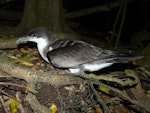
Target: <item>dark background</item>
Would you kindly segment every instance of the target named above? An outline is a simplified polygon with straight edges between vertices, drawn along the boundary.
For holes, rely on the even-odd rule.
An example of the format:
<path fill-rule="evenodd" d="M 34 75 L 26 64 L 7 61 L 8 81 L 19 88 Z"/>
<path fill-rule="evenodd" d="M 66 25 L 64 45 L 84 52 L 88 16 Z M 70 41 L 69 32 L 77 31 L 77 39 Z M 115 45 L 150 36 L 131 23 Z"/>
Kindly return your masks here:
<path fill-rule="evenodd" d="M 79 33 L 83 35 L 89 36 L 100 39 L 101 38 L 108 36 L 110 36 L 109 32 L 111 31 L 116 17 L 119 9 L 119 6 L 117 6 L 109 11 L 105 11 L 91 14 L 76 18 L 67 20 L 68 21 L 79 23 L 79 26 L 75 28 L 71 28 L 74 30 Z M 130 43 L 129 42 L 131 38 L 134 34 L 143 30 L 148 23 L 150 19 L 150 1 L 148 0 L 136 0 L 132 2 L 127 4 L 127 8 L 125 20 L 122 33 L 121 36 L 121 42 L 126 45 Z M 69 12 L 85 9 L 87 8 L 105 4 L 112 2 L 112 0 L 64 0 L 64 8 Z M 6 3 L 0 5 L 0 10 L 9 11 L 13 11 L 23 13 L 24 6 L 25 2 L 24 0 L 13 0 L 13 1 Z M 13 27 L 17 25 L 20 21 L 21 17 L 17 19 L 8 18 L 6 19 L 2 18 L 0 13 L 0 26 L 2 27 L 9 26 Z M 149 31 L 149 27 L 148 26 L 147 31 Z M 119 29 L 119 24 L 118 27 L 117 29 Z"/>

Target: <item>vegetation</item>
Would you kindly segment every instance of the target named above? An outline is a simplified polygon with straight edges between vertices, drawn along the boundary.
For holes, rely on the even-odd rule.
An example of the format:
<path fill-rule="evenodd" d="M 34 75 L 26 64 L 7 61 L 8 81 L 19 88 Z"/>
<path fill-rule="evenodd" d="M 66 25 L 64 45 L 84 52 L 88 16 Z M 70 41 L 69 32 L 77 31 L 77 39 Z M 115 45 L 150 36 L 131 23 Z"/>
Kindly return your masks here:
<path fill-rule="evenodd" d="M 0 21 L 5 20 L 5 24 L 0 24 L 0 70 L 0 99 L 1 105 L 0 113 L 15 113 L 19 112 L 24 113 L 68 113 L 107 113 L 120 112 L 125 113 L 142 112 L 146 113 L 150 111 L 150 100 L 149 96 L 150 94 L 149 89 L 150 75 L 149 66 L 150 62 L 149 47 L 150 43 L 149 24 L 149 18 L 144 18 L 148 20 L 142 24 L 138 30 L 136 26 L 132 26 L 133 21 L 129 23 L 128 18 L 133 16 L 133 13 L 129 14 L 131 6 L 133 10 L 134 5 L 138 7 L 134 12 L 135 13 L 141 4 L 148 4 L 150 3 L 143 0 L 137 2 L 136 0 L 112 0 L 101 1 L 97 0 L 93 1 L 89 0 L 85 1 L 75 0 L 25 0 L 24 2 L 19 0 L 1 0 L 0 3 L 1 7 L 0 12 Z M 43 26 L 48 28 L 56 38 L 65 38 L 81 40 L 103 47 L 115 49 L 120 51 L 124 51 L 132 53 L 143 54 L 145 57 L 144 62 L 140 61 L 124 64 L 118 64 L 109 68 L 93 73 L 88 73 L 83 76 L 75 76 L 68 74 L 64 74 L 61 70 L 53 69 L 51 65 L 44 62 L 39 55 L 34 45 L 17 45 L 16 40 L 21 36 L 26 34 L 31 29 L 39 26 Z M 51 70 L 49 71 L 44 69 L 46 64 Z M 6 25 L 6 20 L 13 23 L 14 24 L 7 23 Z M 92 25 L 89 21 L 92 17 Z M 95 28 L 90 26 L 97 26 Z M 129 28 L 126 28 L 128 24 Z M 130 44 L 131 39 L 131 46 Z"/>

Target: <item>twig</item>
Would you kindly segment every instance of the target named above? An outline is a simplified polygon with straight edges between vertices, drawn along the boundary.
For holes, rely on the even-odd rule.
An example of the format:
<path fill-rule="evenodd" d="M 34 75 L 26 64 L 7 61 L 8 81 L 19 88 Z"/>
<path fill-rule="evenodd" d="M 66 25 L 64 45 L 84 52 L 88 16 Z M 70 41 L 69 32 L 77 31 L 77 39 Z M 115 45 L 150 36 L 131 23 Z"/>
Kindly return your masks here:
<path fill-rule="evenodd" d="M 138 69 L 145 73 L 149 78 L 150 76 L 150 72 L 143 67 L 141 67 Z"/>
<path fill-rule="evenodd" d="M 58 98 L 60 105 L 60 113 L 63 113 L 63 100 L 60 94 L 58 87 L 55 87 L 58 97 Z"/>
<path fill-rule="evenodd" d="M 20 95 L 21 95 L 19 91 L 17 92 L 16 93 L 16 98 L 19 103 L 19 107 L 17 108 L 19 109 L 21 113 L 27 113 L 27 112 L 24 108 L 22 104 L 22 100 L 20 99 Z"/>
<path fill-rule="evenodd" d="M 98 108 L 96 105 L 96 103 L 94 99 L 93 98 L 93 93 L 89 93 L 91 92 L 90 87 L 88 87 L 89 97 L 92 101 L 91 103 L 93 107 L 97 110 Z"/>
<path fill-rule="evenodd" d="M 22 88 L 26 88 L 28 86 L 25 86 L 13 83 L 1 82 L 0 81 L 0 85 L 8 85 L 20 87 Z M 29 88 L 28 89 L 31 93 L 36 94 L 38 92 L 36 90 Z"/>
<path fill-rule="evenodd" d="M 0 90 L 0 93 L 6 96 L 8 96 L 8 97 L 13 99 L 17 101 L 16 98 L 15 98 L 12 96 L 8 94 L 2 90 Z"/>
<path fill-rule="evenodd" d="M 120 98 L 116 97 L 114 98 L 113 98 L 106 102 L 106 105 L 111 104 L 119 104 L 122 100 Z"/>
<path fill-rule="evenodd" d="M 117 36 L 117 38 L 115 44 L 115 49 L 119 48 L 118 47 L 119 41 L 120 43 L 120 38 L 122 31 L 123 26 L 125 18 L 127 5 L 127 0 L 123 0 L 122 2 L 124 3 L 121 5 L 124 5 L 123 14 L 122 13 L 122 18 L 119 30 Z"/>
<path fill-rule="evenodd" d="M 9 113 L 5 105 L 3 98 L 0 96 L 0 100 L 4 109 L 5 113 Z"/>
<path fill-rule="evenodd" d="M 140 108 L 148 112 L 150 111 L 149 105 L 143 105 L 143 104 L 138 102 L 138 101 L 132 99 L 123 93 L 119 90 L 115 88 L 109 86 L 105 84 L 98 81 L 92 81 L 94 85 L 95 84 L 99 86 L 101 86 L 101 85 L 113 91 L 118 94 L 118 96 L 122 99 L 131 103 L 138 106 Z"/>
<path fill-rule="evenodd" d="M 101 99 L 94 87 L 92 82 L 89 80 L 88 82 L 96 97 L 97 97 L 98 103 L 99 101 L 101 105 L 102 105 L 104 113 L 110 113 L 110 112 L 104 101 Z"/>
<path fill-rule="evenodd" d="M 118 78 L 119 74 L 110 74 L 102 75 L 98 76 L 93 74 L 86 74 L 85 73 L 84 78 L 92 79 L 91 78 L 98 80 L 112 82 L 114 82 L 120 85 L 125 87 L 126 86 L 132 86 L 137 84 L 139 80 L 136 73 L 132 70 L 127 70 L 129 69 L 125 70 L 125 74 L 129 77 L 125 78 L 122 79 Z M 131 78 L 133 79 L 130 79 Z"/>
<path fill-rule="evenodd" d="M 123 7 L 123 2 L 121 1 L 120 7 L 117 15 L 113 26 L 112 33 L 110 39 L 110 44 L 112 42 L 116 28 L 118 22 L 121 12 L 121 11 Z"/>

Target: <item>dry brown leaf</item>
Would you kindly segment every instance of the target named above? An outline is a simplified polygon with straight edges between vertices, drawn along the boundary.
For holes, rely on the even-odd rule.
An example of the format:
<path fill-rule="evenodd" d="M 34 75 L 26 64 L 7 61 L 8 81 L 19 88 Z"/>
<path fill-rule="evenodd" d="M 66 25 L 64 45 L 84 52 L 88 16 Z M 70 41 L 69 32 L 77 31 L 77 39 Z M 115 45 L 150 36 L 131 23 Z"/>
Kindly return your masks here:
<path fill-rule="evenodd" d="M 26 62 L 22 62 L 21 64 L 29 67 L 33 67 L 35 65 L 32 63 Z"/>

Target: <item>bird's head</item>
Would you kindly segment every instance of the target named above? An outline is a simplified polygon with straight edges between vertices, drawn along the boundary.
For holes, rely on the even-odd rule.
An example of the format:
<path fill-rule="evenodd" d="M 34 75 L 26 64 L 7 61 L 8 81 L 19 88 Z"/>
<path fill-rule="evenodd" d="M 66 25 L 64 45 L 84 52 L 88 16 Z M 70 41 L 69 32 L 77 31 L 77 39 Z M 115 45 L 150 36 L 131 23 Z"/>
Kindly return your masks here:
<path fill-rule="evenodd" d="M 24 43 L 29 41 L 30 42 L 34 42 L 38 44 L 42 44 L 45 45 L 53 43 L 54 39 L 55 40 L 52 36 L 51 32 L 50 32 L 44 27 L 39 27 L 35 28 L 29 31 L 27 35 L 27 36 L 19 38 L 16 42 L 17 43 Z"/>
<path fill-rule="evenodd" d="M 52 37 L 51 31 L 50 33 L 46 28 L 42 27 L 38 27 L 36 28 L 35 28 L 29 31 L 27 35 L 27 36 L 19 38 L 16 42 L 17 43 L 24 43 L 30 41 L 28 42 L 33 42 L 37 43 L 37 47 L 40 54 L 45 61 L 49 63 L 49 60 L 47 58 L 47 54 L 49 50 L 52 50 L 52 48 L 49 49 L 49 46 L 54 42 L 55 42 L 56 39 Z"/>

